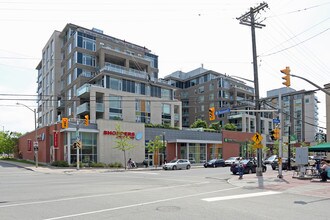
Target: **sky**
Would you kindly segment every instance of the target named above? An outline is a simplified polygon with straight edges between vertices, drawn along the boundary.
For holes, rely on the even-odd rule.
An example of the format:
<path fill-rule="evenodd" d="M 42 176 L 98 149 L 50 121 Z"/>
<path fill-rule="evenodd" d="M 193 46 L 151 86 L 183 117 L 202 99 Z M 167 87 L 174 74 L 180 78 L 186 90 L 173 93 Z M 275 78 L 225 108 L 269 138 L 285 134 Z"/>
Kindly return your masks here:
<path fill-rule="evenodd" d="M 7 131 L 27 132 L 34 130 L 34 114 L 32 110 L 36 108 L 37 76 L 36 67 L 41 59 L 41 52 L 54 30 L 62 31 L 68 22 L 90 29 L 94 27 L 103 30 L 105 34 L 148 48 L 159 57 L 159 74 L 161 78 L 178 70 L 188 72 L 202 66 L 206 69 L 233 76 L 237 76 L 253 80 L 252 50 L 251 27 L 239 24 L 237 18 L 249 11 L 250 7 L 257 7 L 262 1 L 246 0 L 93 0 L 0 0 L 0 22 L 2 30 L 0 52 L 0 129 Z M 290 66 L 291 73 L 308 79 L 322 87 L 330 81 L 330 65 L 329 61 L 330 41 L 330 0 L 267 0 L 268 7 L 257 15 L 257 21 L 267 26 L 256 30 L 259 88 L 261 98 L 266 96 L 266 91 L 283 87 L 281 69 Z M 319 126 L 326 127 L 325 96 L 324 92 L 316 92 L 319 102 Z M 291 88 L 298 90 L 312 90 L 317 88 L 302 80 L 297 78 L 291 78 Z M 27 105 L 29 109 L 21 105 L 16 105 L 17 102 Z M 247 84 L 253 86 L 252 82 Z"/>

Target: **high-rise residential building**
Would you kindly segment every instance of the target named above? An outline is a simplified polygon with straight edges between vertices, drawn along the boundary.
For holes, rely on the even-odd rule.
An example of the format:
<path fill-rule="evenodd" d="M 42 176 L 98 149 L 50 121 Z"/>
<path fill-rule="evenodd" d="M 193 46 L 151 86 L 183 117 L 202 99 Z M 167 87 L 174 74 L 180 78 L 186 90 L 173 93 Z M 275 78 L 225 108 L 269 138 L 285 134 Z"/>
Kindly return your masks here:
<path fill-rule="evenodd" d="M 99 119 L 110 119 L 131 122 L 140 122 L 156 124 L 167 124 L 171 126 L 181 128 L 181 120 L 180 113 L 182 104 L 174 99 L 173 94 L 174 88 L 158 80 L 158 57 L 145 47 L 138 45 L 106 35 L 100 30 L 95 28 L 91 30 L 72 24 L 68 24 L 61 32 L 55 31 L 42 51 L 42 60 L 37 67 L 38 71 L 38 123 L 40 127 L 60 121 L 62 117 L 83 118 L 85 114 L 89 114 L 92 123 Z"/>
<path fill-rule="evenodd" d="M 116 143 L 116 124 L 120 125 L 124 135 L 129 136 L 136 147 L 131 152 L 137 161 L 143 161 L 145 157 L 145 124 L 160 124 L 166 127 L 173 127 L 182 128 L 181 113 L 181 102 L 174 98 L 174 87 L 158 79 L 158 57 L 145 47 L 104 34 L 102 30 L 94 28 L 90 29 L 72 24 L 67 24 L 62 31 L 55 31 L 42 50 L 42 59 L 37 66 L 38 74 L 38 126 L 44 133 L 49 133 L 48 128 L 52 128 L 54 132 L 44 145 L 46 149 L 39 147 L 39 154 L 48 153 L 54 158 L 63 159 L 71 163 L 77 161 L 78 151 L 72 147 L 75 141 L 81 140 L 83 147 L 79 156 L 81 161 L 85 163 L 90 161 L 107 163 L 119 161 L 122 155 L 120 151 L 113 150 Z M 61 128 L 58 123 L 63 118 L 69 118 L 69 128 Z M 90 126 L 85 126 L 81 121 L 88 115 Z M 61 151 L 55 151 L 58 139 L 62 141 L 57 147 Z M 26 154 L 30 154 L 29 149 Z"/>
<path fill-rule="evenodd" d="M 255 112 L 243 111 L 234 111 L 237 110 L 255 110 L 254 88 L 248 85 L 244 82 L 235 78 L 210 70 L 205 69 L 202 67 L 189 72 L 177 71 L 165 77 L 164 79 L 169 84 L 178 88 L 175 92 L 175 97 L 182 101 L 182 123 L 183 127 L 188 127 L 198 119 L 205 120 L 208 124 L 219 121 L 221 126 L 223 126 L 228 123 L 234 123 L 239 131 L 248 132 L 256 132 L 256 121 Z M 261 133 L 268 134 L 268 132 L 272 127 L 272 112 L 263 112 L 261 115 Z M 218 114 L 215 121 L 209 121 L 209 108 L 214 107 L 216 111 L 221 113 L 221 110 L 230 109 L 228 113 Z"/>
<path fill-rule="evenodd" d="M 266 102 L 273 107 L 278 109 L 279 108 L 278 104 L 279 94 L 281 94 L 281 102 L 282 118 L 280 119 L 282 127 L 281 131 L 281 135 L 287 137 L 289 136 L 289 130 L 290 132 L 291 140 L 295 139 L 299 142 L 314 142 L 316 133 L 319 131 L 318 126 L 318 107 L 317 105 L 319 102 L 315 94 L 315 91 L 308 91 L 304 90 L 296 91 L 293 89 L 288 90 L 281 88 L 273 90 L 267 92 L 267 98 L 263 99 Z"/>

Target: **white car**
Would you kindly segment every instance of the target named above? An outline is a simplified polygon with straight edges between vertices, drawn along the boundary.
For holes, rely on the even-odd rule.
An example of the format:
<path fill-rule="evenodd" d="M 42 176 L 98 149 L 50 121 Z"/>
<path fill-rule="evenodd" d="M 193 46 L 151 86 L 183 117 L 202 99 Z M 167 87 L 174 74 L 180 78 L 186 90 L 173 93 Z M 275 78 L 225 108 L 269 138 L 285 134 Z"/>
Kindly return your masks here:
<path fill-rule="evenodd" d="M 266 164 L 272 164 L 273 163 L 276 158 L 277 160 L 277 155 L 273 155 L 269 157 L 263 162 Z"/>
<path fill-rule="evenodd" d="M 189 160 L 185 159 L 176 159 L 178 160 L 173 160 L 168 163 L 164 164 L 163 167 L 164 170 L 170 170 L 185 169 L 189 169 L 191 168 L 191 164 L 190 164 Z"/>
<path fill-rule="evenodd" d="M 235 163 L 238 162 L 239 162 L 240 158 L 241 157 L 232 157 L 228 158 L 226 161 L 225 159 L 225 164 L 226 166 L 230 166 Z"/>

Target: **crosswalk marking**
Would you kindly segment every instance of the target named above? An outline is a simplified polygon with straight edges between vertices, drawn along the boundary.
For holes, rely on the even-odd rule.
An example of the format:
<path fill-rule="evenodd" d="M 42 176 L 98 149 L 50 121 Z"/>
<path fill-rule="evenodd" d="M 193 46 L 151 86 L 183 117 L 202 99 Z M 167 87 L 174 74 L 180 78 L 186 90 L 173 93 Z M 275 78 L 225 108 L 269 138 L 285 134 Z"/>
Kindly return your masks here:
<path fill-rule="evenodd" d="M 205 198 L 201 200 L 209 202 L 219 201 L 235 199 L 246 198 L 255 197 L 271 195 L 279 194 L 282 192 L 271 191 L 267 191 L 265 192 L 251 193 L 247 194 L 233 195 L 229 196 L 217 197 Z"/>

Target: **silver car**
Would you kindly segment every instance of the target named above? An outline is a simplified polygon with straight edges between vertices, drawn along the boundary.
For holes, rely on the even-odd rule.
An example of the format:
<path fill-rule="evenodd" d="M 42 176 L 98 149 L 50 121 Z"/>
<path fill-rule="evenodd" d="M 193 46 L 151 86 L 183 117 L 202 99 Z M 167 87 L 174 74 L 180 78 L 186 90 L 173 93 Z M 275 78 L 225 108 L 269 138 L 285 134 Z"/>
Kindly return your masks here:
<path fill-rule="evenodd" d="M 189 169 L 191 168 L 191 164 L 190 164 L 189 160 L 185 159 L 176 159 L 178 160 L 173 160 L 168 163 L 164 164 L 163 167 L 164 170 L 170 170 L 185 169 Z"/>

